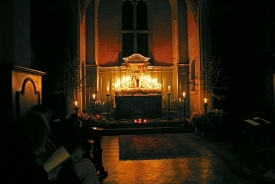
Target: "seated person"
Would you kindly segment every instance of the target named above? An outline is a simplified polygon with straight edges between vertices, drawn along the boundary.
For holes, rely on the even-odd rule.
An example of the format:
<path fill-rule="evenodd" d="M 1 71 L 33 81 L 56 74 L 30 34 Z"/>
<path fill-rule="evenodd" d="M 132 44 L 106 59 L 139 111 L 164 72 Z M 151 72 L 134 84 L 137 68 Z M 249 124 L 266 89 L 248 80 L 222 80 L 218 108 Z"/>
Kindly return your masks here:
<path fill-rule="evenodd" d="M 70 152 L 70 159 L 64 162 L 48 172 L 45 171 L 44 163 L 51 154 L 47 151 L 47 143 L 50 132 L 49 123 L 44 114 L 32 111 L 20 119 L 16 124 L 12 124 L 7 131 L 6 139 L 8 139 L 8 145 L 6 141 L 2 140 L 4 148 L 2 158 L 1 168 L 3 175 L 0 179 L 2 183 L 10 184 L 20 183 L 24 184 L 35 183 L 40 184 L 53 183 L 64 183 L 64 181 L 71 181 L 66 183 L 82 183 L 97 184 L 99 183 L 95 168 L 95 166 L 88 160 L 82 160 L 80 151 Z M 71 179 L 74 174 L 78 179 Z"/>

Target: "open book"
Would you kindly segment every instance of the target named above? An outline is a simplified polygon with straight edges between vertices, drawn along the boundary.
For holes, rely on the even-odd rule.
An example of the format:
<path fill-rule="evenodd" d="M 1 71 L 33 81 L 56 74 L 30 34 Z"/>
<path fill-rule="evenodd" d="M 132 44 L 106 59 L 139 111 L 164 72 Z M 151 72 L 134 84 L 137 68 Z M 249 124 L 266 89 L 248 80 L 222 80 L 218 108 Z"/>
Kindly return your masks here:
<path fill-rule="evenodd" d="M 245 120 L 246 122 L 252 125 L 257 126 L 265 124 L 270 124 L 271 122 L 265 120 L 258 117 L 253 117 L 255 118 Z"/>
<path fill-rule="evenodd" d="M 66 161 L 66 160 L 70 158 L 70 154 L 67 151 L 63 146 L 62 146 L 58 148 L 51 156 L 43 165 L 44 168 L 46 172 L 48 172 L 55 168 L 57 166 L 61 164 Z"/>

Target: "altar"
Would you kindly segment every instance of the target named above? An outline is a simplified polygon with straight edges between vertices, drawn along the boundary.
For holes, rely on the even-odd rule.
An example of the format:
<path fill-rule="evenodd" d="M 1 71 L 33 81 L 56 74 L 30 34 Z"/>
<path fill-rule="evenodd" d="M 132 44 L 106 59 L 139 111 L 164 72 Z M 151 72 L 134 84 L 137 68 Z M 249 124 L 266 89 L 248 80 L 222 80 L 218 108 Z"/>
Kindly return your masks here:
<path fill-rule="evenodd" d="M 126 67 L 126 71 L 124 75 L 120 78 L 116 78 L 113 85 L 115 94 L 116 114 L 116 119 L 121 119 L 158 118 L 162 117 L 162 85 L 158 82 L 157 78 L 152 77 L 147 71 L 147 66 L 152 64 L 147 60 L 151 59 L 138 54 L 134 54 L 128 57 L 122 59 L 125 61 L 121 64 Z"/>
<path fill-rule="evenodd" d="M 152 118 L 161 118 L 162 116 L 162 95 L 134 95 L 132 96 L 117 96 L 115 97 L 116 103 L 116 118 L 119 119 L 136 119 L 143 118 L 141 119 Z"/>

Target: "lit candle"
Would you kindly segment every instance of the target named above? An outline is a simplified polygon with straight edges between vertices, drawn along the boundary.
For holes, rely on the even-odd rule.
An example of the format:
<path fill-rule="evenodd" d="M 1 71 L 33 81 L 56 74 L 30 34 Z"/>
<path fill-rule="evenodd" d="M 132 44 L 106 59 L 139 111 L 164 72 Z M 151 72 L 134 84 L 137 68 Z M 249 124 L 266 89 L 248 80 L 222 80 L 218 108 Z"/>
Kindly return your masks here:
<path fill-rule="evenodd" d="M 144 123 L 146 123 L 146 119 L 144 119 Z"/>
<path fill-rule="evenodd" d="M 168 93 L 170 93 L 170 86 L 168 86 Z"/>
<path fill-rule="evenodd" d="M 107 87 L 107 94 L 109 94 L 109 87 Z"/>
<path fill-rule="evenodd" d="M 75 107 L 77 107 L 77 101 L 75 101 Z"/>
<path fill-rule="evenodd" d="M 205 97 L 204 99 L 204 103 L 206 104 L 207 103 L 207 99 Z"/>
<path fill-rule="evenodd" d="M 95 99 L 95 94 L 93 94 L 93 99 Z"/>
<path fill-rule="evenodd" d="M 183 98 L 185 98 L 185 92 L 183 92 Z"/>

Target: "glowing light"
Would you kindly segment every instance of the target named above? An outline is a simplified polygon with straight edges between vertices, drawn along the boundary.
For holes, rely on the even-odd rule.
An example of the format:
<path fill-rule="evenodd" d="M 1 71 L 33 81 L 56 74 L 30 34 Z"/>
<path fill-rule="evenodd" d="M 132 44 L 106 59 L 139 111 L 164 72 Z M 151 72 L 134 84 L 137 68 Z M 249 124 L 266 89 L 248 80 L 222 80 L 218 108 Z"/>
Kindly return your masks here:
<path fill-rule="evenodd" d="M 113 84 L 113 88 L 114 86 L 115 93 L 127 94 L 128 93 L 143 93 L 147 94 L 152 93 L 161 93 L 161 89 L 162 85 L 157 82 L 159 81 L 155 78 L 151 78 L 151 76 L 143 74 L 136 78 L 132 76 L 124 76 L 121 78 L 116 78 L 114 83 Z M 136 80 L 138 80 L 139 85 L 137 86 L 136 84 Z"/>
<path fill-rule="evenodd" d="M 207 103 L 207 99 L 205 97 L 204 99 L 204 103 L 206 104 Z"/>
<path fill-rule="evenodd" d="M 77 107 L 77 101 L 75 101 L 75 107 Z"/>

